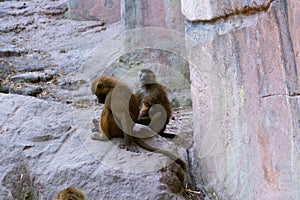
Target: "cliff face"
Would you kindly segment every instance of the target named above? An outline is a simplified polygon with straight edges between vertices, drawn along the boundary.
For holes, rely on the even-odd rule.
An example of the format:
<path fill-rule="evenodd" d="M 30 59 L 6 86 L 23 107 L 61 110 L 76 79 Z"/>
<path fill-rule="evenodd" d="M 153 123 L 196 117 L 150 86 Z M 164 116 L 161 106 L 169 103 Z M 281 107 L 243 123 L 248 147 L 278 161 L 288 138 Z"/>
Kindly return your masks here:
<path fill-rule="evenodd" d="M 201 175 L 205 182 L 214 189 L 221 199 L 299 199 L 300 179 L 299 153 L 300 123 L 300 79 L 299 34 L 300 28 L 299 23 L 300 1 L 245 1 L 241 0 L 229 1 L 208 1 L 182 0 L 182 11 L 187 19 L 186 26 L 186 35 L 192 40 L 196 40 L 199 46 L 190 46 L 189 51 L 190 60 L 197 63 L 190 66 L 191 70 L 192 92 L 194 116 L 194 166 L 193 173 L 199 184 Z"/>
<path fill-rule="evenodd" d="M 145 0 L 141 1 L 121 0 L 68 0 L 69 15 L 72 17 L 77 18 L 93 20 L 99 20 L 103 21 L 108 24 L 112 24 L 121 21 L 127 29 L 135 28 L 148 27 L 161 27 L 173 29 L 184 33 L 184 18 L 180 10 L 180 1 L 164 0 Z"/>
<path fill-rule="evenodd" d="M 92 79 L 103 71 L 126 78 L 134 88 L 140 67 L 152 67 L 157 74 L 158 80 L 170 90 L 176 106 L 190 105 L 190 93 L 192 98 L 193 111 L 176 112 L 169 129 L 180 136 L 179 140 L 153 139 L 152 143 L 169 149 L 176 141 L 185 147 L 178 150 L 187 162 L 185 150 L 189 148 L 190 171 L 199 188 L 204 184 L 210 194 L 215 194 L 220 199 L 250 200 L 255 199 L 300 199 L 300 135 L 300 68 L 300 16 L 300 1 L 266 0 L 180 0 L 147 0 L 143 1 L 113 0 L 68 0 L 47 1 L 35 0 L 31 1 L 0 1 L 1 40 L 0 45 L 0 92 L 9 94 L 0 94 L 0 146 L 3 151 L 0 164 L 1 177 L 0 198 L 22 199 L 28 191 L 38 199 L 52 199 L 57 191 L 70 186 L 75 186 L 84 190 L 90 199 L 184 199 L 183 175 L 180 168 L 168 165 L 166 157 L 145 151 L 138 155 L 119 150 L 118 145 L 123 140 L 115 140 L 111 143 L 93 140 L 89 137 L 95 129 L 92 121 L 99 118 L 100 106 L 95 104 L 89 85 Z M 100 153 L 113 150 L 107 157 Z M 75 20 L 68 15 L 87 20 Z M 193 145 L 190 149 L 190 138 L 193 138 Z M 169 166 L 161 169 L 161 164 Z M 198 192 L 189 190 L 193 195 Z M 128 165 L 132 171 L 128 173 Z M 152 170 L 152 166 L 160 170 Z"/>

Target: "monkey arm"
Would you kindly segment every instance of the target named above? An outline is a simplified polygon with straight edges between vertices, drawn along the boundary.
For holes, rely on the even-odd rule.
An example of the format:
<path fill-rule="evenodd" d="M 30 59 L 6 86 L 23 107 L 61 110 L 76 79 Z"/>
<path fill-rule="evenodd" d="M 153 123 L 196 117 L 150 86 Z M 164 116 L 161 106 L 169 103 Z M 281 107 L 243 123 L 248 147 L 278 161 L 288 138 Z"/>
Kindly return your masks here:
<path fill-rule="evenodd" d="M 134 124 L 130 114 L 130 101 L 132 93 L 129 92 L 131 91 L 127 91 L 126 88 L 120 87 L 115 87 L 111 97 L 111 105 L 110 103 L 112 113 L 115 121 L 121 130 L 126 134 L 132 136 L 132 128 Z"/>
<path fill-rule="evenodd" d="M 134 123 L 131 118 L 129 114 L 130 113 L 122 113 L 120 117 L 120 122 L 122 131 L 128 135 L 132 136 L 132 129 L 134 125 Z"/>
<path fill-rule="evenodd" d="M 133 133 L 133 129 L 134 123 L 131 118 L 129 114 L 130 113 L 124 113 L 120 114 L 120 121 L 121 127 L 120 127 L 124 133 L 124 137 L 125 145 L 126 150 L 130 150 L 129 151 L 138 153 L 139 152 L 137 148 L 133 146 L 133 137 L 132 139 Z"/>
<path fill-rule="evenodd" d="M 164 128 L 167 118 L 167 114 L 164 107 L 163 106 L 159 104 L 156 104 L 152 106 L 149 111 L 149 116 L 151 120 L 149 127 L 157 133 Z"/>
<path fill-rule="evenodd" d="M 141 107 L 143 96 L 144 98 L 144 95 L 141 89 L 140 89 L 136 91 L 135 91 L 134 95 L 137 100 L 139 108 L 140 107 Z"/>
<path fill-rule="evenodd" d="M 159 111 L 159 113 L 155 113 L 151 118 L 151 121 L 149 125 L 148 124 L 149 128 L 150 128 L 155 132 L 157 133 L 161 131 L 160 130 L 164 127 L 165 124 L 162 119 L 162 115 Z"/>

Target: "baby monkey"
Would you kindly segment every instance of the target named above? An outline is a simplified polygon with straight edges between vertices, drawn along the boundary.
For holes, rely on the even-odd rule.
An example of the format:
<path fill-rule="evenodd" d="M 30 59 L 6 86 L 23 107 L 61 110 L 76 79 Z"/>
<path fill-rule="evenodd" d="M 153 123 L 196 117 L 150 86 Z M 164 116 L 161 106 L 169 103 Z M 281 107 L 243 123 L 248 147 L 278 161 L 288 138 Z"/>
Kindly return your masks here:
<path fill-rule="evenodd" d="M 142 124 L 149 125 L 151 121 L 149 113 L 151 107 L 155 104 L 156 104 L 157 101 L 155 97 L 151 96 L 145 96 L 143 99 L 143 104 L 141 109 L 139 113 L 138 120 L 138 122 Z"/>
<path fill-rule="evenodd" d="M 138 123 L 140 123 L 149 127 L 153 130 L 157 131 L 158 132 L 161 128 L 165 126 L 165 122 L 167 117 L 167 114 L 163 106 L 159 104 L 157 104 L 157 101 L 155 97 L 151 96 L 145 96 L 143 99 L 143 104 L 141 109 L 139 113 L 138 119 Z"/>

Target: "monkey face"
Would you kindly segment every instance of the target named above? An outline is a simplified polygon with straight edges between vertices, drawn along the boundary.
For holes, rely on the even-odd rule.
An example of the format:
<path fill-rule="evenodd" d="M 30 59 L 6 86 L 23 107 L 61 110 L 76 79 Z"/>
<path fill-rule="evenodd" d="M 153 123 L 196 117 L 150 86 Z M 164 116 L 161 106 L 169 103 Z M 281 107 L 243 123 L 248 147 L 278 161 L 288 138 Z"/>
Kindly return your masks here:
<path fill-rule="evenodd" d="M 102 94 L 104 95 L 97 95 L 98 103 L 102 104 L 106 103 L 105 102 L 106 95 Z"/>
<path fill-rule="evenodd" d="M 101 76 L 93 81 L 91 86 L 91 90 L 94 95 L 96 95 L 99 103 L 103 104 L 105 103 L 105 99 L 107 95 L 111 90 L 116 85 L 117 79 L 114 78 L 106 75 L 101 75 Z"/>
<path fill-rule="evenodd" d="M 156 102 L 157 102 L 155 97 L 153 96 L 145 96 L 143 99 L 143 105 L 145 106 L 149 109 L 152 105 L 156 104 Z"/>
<path fill-rule="evenodd" d="M 142 107 L 140 111 L 139 117 L 142 117 L 149 116 L 149 111 L 152 106 L 157 102 L 155 97 L 151 96 L 145 96 L 143 99 L 143 103 Z"/>
<path fill-rule="evenodd" d="M 96 94 L 99 103 L 103 104 L 105 103 L 105 99 L 107 94 L 109 91 L 109 89 L 102 84 L 100 83 L 98 83 L 95 91 L 95 96 Z"/>
<path fill-rule="evenodd" d="M 143 104 L 139 114 L 139 118 L 140 120 L 142 119 L 145 124 L 146 124 L 150 123 L 151 119 L 149 117 L 149 112 L 151 107 L 155 104 L 156 104 L 156 98 L 152 96 L 145 96 L 143 99 Z"/>
<path fill-rule="evenodd" d="M 156 80 L 155 74 L 150 70 L 145 70 L 145 69 L 140 72 L 139 80 L 141 84 L 147 84 L 154 83 L 156 82 L 155 78 Z"/>

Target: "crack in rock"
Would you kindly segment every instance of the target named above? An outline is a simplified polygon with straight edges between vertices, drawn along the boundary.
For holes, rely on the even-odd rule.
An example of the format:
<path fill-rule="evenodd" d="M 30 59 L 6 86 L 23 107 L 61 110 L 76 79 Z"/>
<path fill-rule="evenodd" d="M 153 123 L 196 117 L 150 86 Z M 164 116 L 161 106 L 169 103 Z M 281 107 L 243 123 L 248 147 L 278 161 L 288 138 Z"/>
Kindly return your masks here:
<path fill-rule="evenodd" d="M 260 12 L 267 12 L 270 8 L 272 4 L 275 0 L 271 0 L 265 5 L 258 6 L 256 3 L 255 6 L 245 6 L 239 9 L 235 9 L 230 13 L 226 13 L 223 15 L 217 16 L 210 19 L 206 19 L 188 20 L 190 22 L 198 23 L 196 22 L 209 23 L 215 23 L 218 21 L 222 20 L 226 20 L 231 17 L 238 15 L 243 15 L 245 16 L 254 15 Z"/>
<path fill-rule="evenodd" d="M 300 93 L 295 93 L 291 94 L 269 94 L 261 96 L 262 99 L 276 96 L 284 96 L 292 98 L 293 97 L 300 97 Z"/>

